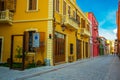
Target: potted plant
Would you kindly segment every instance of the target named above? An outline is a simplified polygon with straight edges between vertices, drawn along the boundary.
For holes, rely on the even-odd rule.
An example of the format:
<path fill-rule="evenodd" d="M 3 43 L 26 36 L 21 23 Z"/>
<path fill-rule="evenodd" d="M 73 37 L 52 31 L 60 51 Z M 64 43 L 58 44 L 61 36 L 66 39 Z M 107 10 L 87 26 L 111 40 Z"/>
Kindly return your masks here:
<path fill-rule="evenodd" d="M 18 46 L 17 46 L 16 50 L 17 54 L 15 57 L 19 59 L 19 63 L 20 61 L 20 60 L 22 57 L 22 47 Z"/>

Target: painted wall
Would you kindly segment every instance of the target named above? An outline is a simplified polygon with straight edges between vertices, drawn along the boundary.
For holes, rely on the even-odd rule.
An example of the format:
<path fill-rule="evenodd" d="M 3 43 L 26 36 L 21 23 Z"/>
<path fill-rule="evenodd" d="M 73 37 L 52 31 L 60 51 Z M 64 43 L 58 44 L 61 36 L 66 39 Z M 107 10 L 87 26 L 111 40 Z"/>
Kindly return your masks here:
<path fill-rule="evenodd" d="M 38 1 L 38 3 L 40 3 L 38 6 L 38 10 L 34 11 L 28 11 L 27 8 L 28 7 L 27 4 L 28 4 L 27 1 L 29 0 L 17 0 L 16 11 L 14 13 L 13 19 L 13 23 L 12 25 L 1 23 L 0 24 L 0 36 L 4 37 L 3 49 L 2 62 L 6 62 L 9 57 L 10 57 L 11 41 L 11 35 L 15 35 L 22 34 L 23 36 L 24 32 L 24 31 L 33 30 L 37 30 L 37 32 L 45 32 L 45 48 L 48 48 L 46 47 L 47 45 L 46 46 L 47 38 L 47 33 L 48 17 L 48 4 L 45 3 L 48 3 L 48 0 L 44 0 L 42 3 L 42 5 L 39 1 L 39 0 Z M 39 59 L 41 59 L 43 58 L 40 58 L 41 56 L 42 55 L 45 59 L 46 55 L 46 50 L 43 54 L 39 53 Z M 22 5 L 20 4 L 21 2 L 22 4 Z M 19 41 L 18 39 L 17 41 Z"/>
<path fill-rule="evenodd" d="M 86 50 L 87 50 L 85 46 L 84 45 L 84 50 L 82 46 L 82 52 L 81 54 L 82 58 L 88 58 L 90 55 L 89 50 L 90 52 L 89 45 L 89 37 L 91 36 L 82 36 L 81 38 L 81 24 L 79 25 L 78 23 L 78 29 L 69 27 L 71 26 L 66 26 L 65 30 L 63 32 L 62 28 L 63 10 L 63 0 L 59 0 L 60 8 L 59 12 L 55 11 L 56 5 L 53 10 L 53 0 L 46 0 L 42 1 L 42 3 L 39 2 L 41 0 L 38 0 L 38 5 L 38 9 L 34 11 L 29 11 L 27 10 L 28 6 L 28 0 L 17 0 L 16 10 L 14 13 L 12 25 L 0 23 L 0 37 L 3 37 L 4 39 L 2 57 L 2 62 L 6 62 L 9 57 L 10 57 L 11 45 L 11 35 L 15 35 L 22 34 L 23 36 L 24 32 L 25 31 L 29 31 L 34 30 L 38 32 L 45 32 L 45 41 L 44 46 L 45 44 L 45 49 L 43 53 L 39 52 L 38 51 L 36 57 L 36 61 L 39 60 L 44 61 L 44 59 L 46 59 L 50 60 L 50 64 L 53 65 L 54 63 L 54 57 L 53 59 L 54 53 L 53 45 L 54 43 L 53 38 L 54 32 L 58 32 L 65 35 L 66 36 L 65 45 L 65 62 L 68 62 L 68 56 L 69 56 L 73 56 L 74 60 L 72 61 L 76 61 L 76 39 L 78 39 L 82 41 L 82 42 L 87 42 L 88 44 L 88 57 L 86 57 Z M 71 8 L 71 12 L 70 10 L 72 17 L 73 15 L 73 10 L 76 11 L 77 9 L 77 13 L 80 17 L 80 21 L 82 17 L 84 19 L 86 23 L 85 24 L 85 28 L 90 28 L 86 25 L 90 25 L 90 23 L 88 19 L 78 6 L 76 4 L 76 0 L 73 1 L 75 2 L 69 1 L 71 0 L 66 0 L 66 14 L 68 17 L 68 6 L 72 7 Z M 70 52 L 70 44 L 71 42 L 74 46 L 73 47 L 73 54 L 71 55 Z M 19 43 L 19 41 L 22 42 L 21 39 L 16 39 L 17 41 L 15 44 L 16 47 Z M 53 12 L 54 10 L 54 14 L 55 22 L 53 19 Z M 50 33 L 52 37 L 50 39 L 49 37 Z M 83 47 L 83 43 L 81 44 Z M 16 53 L 15 51 L 14 49 L 14 53 Z M 21 2 L 22 4 L 22 5 L 20 4 Z M 20 43 L 21 45 L 23 44 L 21 43 Z"/>
<path fill-rule="evenodd" d="M 88 17 L 92 24 L 92 33 L 93 47 L 93 57 L 98 56 L 99 52 L 99 46 L 97 38 L 99 36 L 98 29 L 98 23 L 93 13 L 91 12 L 86 13 L 88 14 Z"/>

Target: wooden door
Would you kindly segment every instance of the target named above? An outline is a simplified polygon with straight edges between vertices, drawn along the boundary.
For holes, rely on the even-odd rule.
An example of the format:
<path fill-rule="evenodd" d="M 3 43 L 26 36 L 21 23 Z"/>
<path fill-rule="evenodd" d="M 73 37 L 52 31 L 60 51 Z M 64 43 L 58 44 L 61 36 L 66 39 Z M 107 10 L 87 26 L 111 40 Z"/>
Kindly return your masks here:
<path fill-rule="evenodd" d="M 81 55 L 82 57 L 81 52 L 81 41 L 79 40 L 77 40 L 77 45 L 76 43 L 77 47 L 77 59 L 81 59 Z"/>
<path fill-rule="evenodd" d="M 90 57 L 89 56 L 88 49 L 88 42 L 86 42 L 86 58 Z"/>
<path fill-rule="evenodd" d="M 64 62 L 65 60 L 65 36 L 63 34 L 57 33 L 56 33 L 55 37 L 56 36 L 54 41 L 55 43 L 55 49 L 54 47 L 55 51 L 54 54 L 55 52 L 54 57 L 54 61 L 55 63 Z"/>

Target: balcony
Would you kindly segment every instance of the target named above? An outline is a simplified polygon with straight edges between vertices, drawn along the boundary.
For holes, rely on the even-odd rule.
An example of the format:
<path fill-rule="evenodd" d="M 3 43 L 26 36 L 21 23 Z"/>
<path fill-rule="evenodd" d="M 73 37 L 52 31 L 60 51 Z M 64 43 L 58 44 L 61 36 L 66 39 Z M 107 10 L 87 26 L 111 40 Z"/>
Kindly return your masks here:
<path fill-rule="evenodd" d="M 90 37 L 90 31 L 85 28 L 81 28 L 81 35 L 85 36 Z"/>
<path fill-rule="evenodd" d="M 94 27 L 94 30 L 97 30 L 97 27 Z"/>
<path fill-rule="evenodd" d="M 12 24 L 13 17 L 13 13 L 8 10 L 4 10 L 6 11 L 0 11 L 0 23 L 5 23 Z"/>
<path fill-rule="evenodd" d="M 65 26 L 70 29 L 75 30 L 79 28 L 79 22 L 76 20 L 74 20 L 76 19 L 70 16 L 66 15 L 67 16 L 63 16 L 62 20 L 62 24 Z"/>

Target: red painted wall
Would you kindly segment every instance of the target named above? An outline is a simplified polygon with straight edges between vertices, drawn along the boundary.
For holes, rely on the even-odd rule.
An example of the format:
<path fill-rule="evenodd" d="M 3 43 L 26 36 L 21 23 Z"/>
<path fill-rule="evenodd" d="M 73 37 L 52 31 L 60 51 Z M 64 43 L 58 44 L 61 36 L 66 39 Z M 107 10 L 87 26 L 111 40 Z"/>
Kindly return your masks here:
<path fill-rule="evenodd" d="M 99 54 L 99 44 L 97 43 L 99 43 L 97 39 L 98 35 L 99 37 L 98 28 L 98 23 L 93 13 L 92 12 L 88 12 L 88 19 L 91 21 L 92 25 L 92 35 L 93 49 L 93 57 L 100 55 Z"/>

